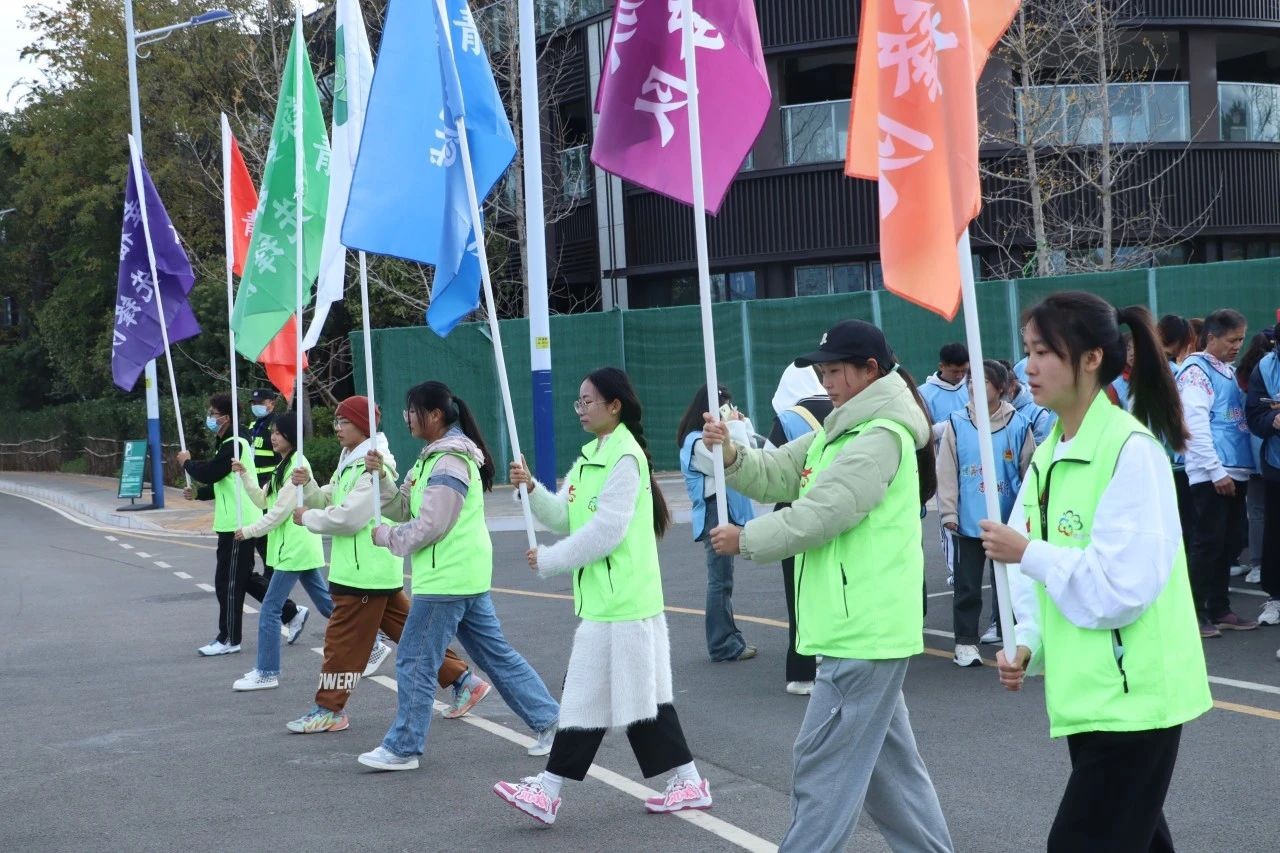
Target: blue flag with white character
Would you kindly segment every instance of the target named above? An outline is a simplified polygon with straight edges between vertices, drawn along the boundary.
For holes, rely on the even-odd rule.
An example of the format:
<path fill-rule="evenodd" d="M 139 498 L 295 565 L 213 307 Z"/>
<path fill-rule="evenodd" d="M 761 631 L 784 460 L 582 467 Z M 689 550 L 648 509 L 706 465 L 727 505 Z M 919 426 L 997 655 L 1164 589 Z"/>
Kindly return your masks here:
<path fill-rule="evenodd" d="M 342 243 L 350 248 L 428 264 L 436 268 L 426 323 L 439 335 L 446 335 L 479 305 L 481 274 L 456 120 L 464 118 L 478 200 L 482 202 L 510 166 L 516 151 L 514 137 L 467 0 L 446 0 L 448 36 L 442 31 L 438 5 L 434 0 L 393 0 L 389 7 L 375 70 L 342 233 Z"/>

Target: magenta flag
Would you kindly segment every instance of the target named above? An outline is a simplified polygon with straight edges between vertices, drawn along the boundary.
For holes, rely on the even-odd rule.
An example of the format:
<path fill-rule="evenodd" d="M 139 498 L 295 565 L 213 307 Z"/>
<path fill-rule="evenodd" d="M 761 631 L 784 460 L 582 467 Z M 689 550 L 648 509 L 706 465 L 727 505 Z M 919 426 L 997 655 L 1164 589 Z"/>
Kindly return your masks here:
<path fill-rule="evenodd" d="M 592 150 L 592 162 L 609 173 L 690 205 L 693 199 L 689 145 L 688 92 L 682 48 L 683 0 L 618 0 L 596 104 L 599 121 Z M 717 213 L 729 187 L 759 135 L 772 102 L 753 0 L 694 0 L 694 35 L 699 87 L 705 192 L 708 213 Z"/>

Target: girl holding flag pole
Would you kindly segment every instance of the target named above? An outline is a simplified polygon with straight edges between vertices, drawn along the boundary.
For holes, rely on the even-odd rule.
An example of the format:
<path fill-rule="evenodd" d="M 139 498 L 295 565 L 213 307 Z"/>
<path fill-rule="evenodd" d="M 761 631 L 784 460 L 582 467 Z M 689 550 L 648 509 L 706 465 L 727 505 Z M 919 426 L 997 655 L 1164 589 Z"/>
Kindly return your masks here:
<path fill-rule="evenodd" d="M 1182 725 L 1204 714 L 1212 704 L 1190 588 L 1171 471 L 1162 442 L 1177 451 L 1185 447 L 1186 435 L 1179 398 L 1148 312 L 1139 306 L 1118 310 L 1093 294 L 1068 292 L 1053 295 L 1031 310 L 1024 330 L 1028 383 L 1037 403 L 1053 410 L 1060 420 L 1034 457 L 1007 525 L 981 521 L 986 556 L 1008 564 L 1018 643 L 1014 661 L 998 653 L 999 677 L 1009 691 L 1019 690 L 1027 673 L 1043 673 L 1051 737 L 1066 737 L 1073 770 L 1048 837 L 1048 851 L 1172 851 L 1174 846 L 1162 810 L 1177 756 Z M 1134 354 L 1130 389 L 1132 413 L 1111 404 L 1104 390 L 1125 368 L 1126 354 L 1120 324 L 1131 329 Z"/>

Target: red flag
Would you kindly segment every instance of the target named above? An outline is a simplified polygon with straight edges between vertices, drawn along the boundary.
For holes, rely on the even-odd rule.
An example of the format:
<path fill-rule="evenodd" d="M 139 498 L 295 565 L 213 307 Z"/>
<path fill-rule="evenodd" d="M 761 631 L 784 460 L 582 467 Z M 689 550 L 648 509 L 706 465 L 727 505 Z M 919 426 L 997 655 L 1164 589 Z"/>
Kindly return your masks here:
<path fill-rule="evenodd" d="M 230 180 L 230 213 L 232 221 L 233 249 L 234 253 L 233 272 L 241 276 L 250 244 L 258 205 L 258 196 L 235 137 L 228 131 L 231 167 Z M 291 317 L 258 357 L 258 362 L 264 365 L 269 381 L 287 400 L 291 399 L 296 386 L 296 317 Z M 308 364 L 305 352 L 301 363 L 305 370 Z"/>
<path fill-rule="evenodd" d="M 957 242 L 982 206 L 978 161 L 977 81 L 990 53 L 1016 13 L 1020 0 L 865 0 L 860 30 L 846 164 L 847 175 L 879 181 L 881 256 L 887 290 L 952 320 L 962 299 Z"/>

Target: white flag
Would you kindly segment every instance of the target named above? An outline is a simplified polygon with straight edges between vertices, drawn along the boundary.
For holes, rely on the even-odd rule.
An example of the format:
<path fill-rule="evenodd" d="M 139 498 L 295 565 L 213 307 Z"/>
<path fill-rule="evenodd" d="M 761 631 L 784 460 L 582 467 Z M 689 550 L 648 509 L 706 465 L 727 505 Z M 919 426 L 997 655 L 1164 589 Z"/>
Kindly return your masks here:
<path fill-rule="evenodd" d="M 343 299 L 346 250 L 340 238 L 374 70 L 370 47 L 358 0 L 337 0 L 333 119 L 328 210 L 317 288 L 315 314 L 303 342 L 303 349 L 309 349 L 316 344 L 332 303 Z"/>

